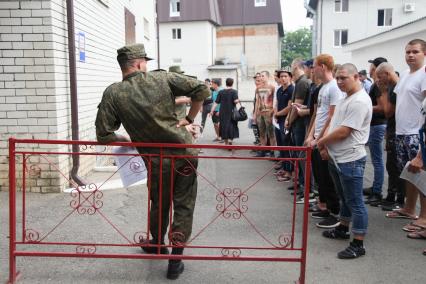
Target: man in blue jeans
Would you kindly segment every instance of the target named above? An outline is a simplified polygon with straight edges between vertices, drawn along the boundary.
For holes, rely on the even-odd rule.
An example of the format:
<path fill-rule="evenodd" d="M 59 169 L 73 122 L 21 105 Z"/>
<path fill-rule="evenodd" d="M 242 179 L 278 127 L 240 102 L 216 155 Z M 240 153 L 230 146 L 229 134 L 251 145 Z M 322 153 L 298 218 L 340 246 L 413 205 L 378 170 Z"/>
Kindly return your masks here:
<path fill-rule="evenodd" d="M 370 132 L 368 144 L 370 150 L 371 158 L 374 170 L 374 177 L 372 187 L 367 191 L 371 193 L 365 203 L 370 205 L 376 207 L 382 202 L 382 189 L 384 181 L 384 173 L 385 169 L 383 157 L 384 150 L 383 145 L 387 122 L 383 109 L 377 102 L 382 94 L 377 84 L 376 68 L 382 63 L 387 62 L 387 59 L 382 57 L 378 57 L 367 62 L 371 63 L 370 70 L 370 76 L 374 79 L 375 83 L 371 86 L 369 94 L 373 105 L 373 112 L 372 119 L 370 123 Z"/>
<path fill-rule="evenodd" d="M 347 63 L 337 69 L 336 76 L 337 84 L 341 91 L 347 93 L 346 97 L 337 104 L 327 134 L 318 141 L 318 146 L 322 159 L 329 159 L 329 170 L 337 191 L 340 196 L 340 225 L 333 229 L 323 232 L 324 237 L 332 239 L 350 239 L 349 229 L 350 221 L 352 224 L 353 240 L 346 249 L 339 252 L 337 256 L 341 259 L 351 259 L 366 255 L 363 241 L 367 231 L 368 221 L 368 214 L 363 199 L 363 179 L 366 160 L 366 153 L 365 144 L 368 140 L 372 113 L 372 103 L 368 95 L 359 83 L 359 77 L 357 68 L 353 64 Z"/>

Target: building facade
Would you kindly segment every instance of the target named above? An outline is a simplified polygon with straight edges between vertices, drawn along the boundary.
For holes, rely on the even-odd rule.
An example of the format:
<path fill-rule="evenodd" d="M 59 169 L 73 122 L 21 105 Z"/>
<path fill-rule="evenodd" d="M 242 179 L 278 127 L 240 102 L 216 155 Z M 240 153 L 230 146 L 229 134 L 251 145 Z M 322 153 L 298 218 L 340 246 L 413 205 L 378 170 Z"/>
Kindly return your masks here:
<path fill-rule="evenodd" d="M 315 47 L 314 54 L 327 53 L 332 54 L 338 63 L 350 62 L 354 62 L 350 50 L 343 48 L 347 45 L 385 32 L 414 21 L 426 15 L 426 6 L 424 0 L 308 0 L 306 5 L 308 17 L 313 17 L 313 46 Z M 380 54 L 371 54 L 370 58 L 380 56 Z M 365 69 L 365 63 L 360 69 Z"/>
<path fill-rule="evenodd" d="M 217 65 L 229 64 L 238 65 L 242 72 L 244 78 L 251 75 L 260 70 L 274 70 L 280 66 L 280 40 L 283 35 L 281 8 L 280 0 L 235 0 L 231 1 L 223 0 L 158 0 L 159 8 L 158 12 L 160 31 L 160 67 L 166 69 L 171 65 L 180 65 L 188 73 L 205 79 L 211 75 L 209 70 L 217 70 L 208 66 Z"/>
<path fill-rule="evenodd" d="M 0 132 L 2 138 L 0 142 L 0 189 L 8 188 L 8 174 L 7 139 L 11 137 L 22 138 L 71 140 L 71 130 L 70 86 L 68 53 L 67 0 L 50 0 L 12 1 L 0 1 Z M 145 43 L 148 54 L 157 59 L 157 48 L 155 0 L 136 1 L 128 0 L 73 0 L 74 8 L 77 66 L 77 81 L 79 140 L 95 140 L 95 128 L 94 124 L 98 104 L 106 87 L 112 83 L 121 80 L 121 72 L 116 60 L 116 49 L 128 43 L 140 42 Z M 68 186 L 67 177 L 63 177 L 53 168 L 58 167 L 62 173 L 69 173 L 72 162 L 70 157 L 56 158 L 48 162 L 35 157 L 31 162 L 39 165 L 44 173 L 27 182 L 27 187 L 36 192 L 57 192 Z M 94 167 L 96 161 L 90 158 L 81 160 L 80 175 L 84 175 Z M 151 70 L 158 65 L 155 61 L 150 63 Z M 33 145 L 29 149 L 38 149 L 37 145 Z M 68 150 L 65 146 L 56 150 Z"/>

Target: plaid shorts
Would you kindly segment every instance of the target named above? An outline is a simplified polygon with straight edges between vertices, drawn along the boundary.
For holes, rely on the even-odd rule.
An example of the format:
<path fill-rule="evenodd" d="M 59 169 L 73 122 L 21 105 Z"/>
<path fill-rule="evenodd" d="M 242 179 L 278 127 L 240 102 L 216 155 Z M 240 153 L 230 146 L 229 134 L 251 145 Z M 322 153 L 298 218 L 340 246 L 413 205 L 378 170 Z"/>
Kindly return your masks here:
<path fill-rule="evenodd" d="M 396 148 L 397 162 L 397 166 L 400 174 L 408 161 L 410 161 L 415 158 L 419 150 L 419 147 L 420 139 L 418 134 L 415 134 L 411 135 L 396 135 L 395 144 Z"/>

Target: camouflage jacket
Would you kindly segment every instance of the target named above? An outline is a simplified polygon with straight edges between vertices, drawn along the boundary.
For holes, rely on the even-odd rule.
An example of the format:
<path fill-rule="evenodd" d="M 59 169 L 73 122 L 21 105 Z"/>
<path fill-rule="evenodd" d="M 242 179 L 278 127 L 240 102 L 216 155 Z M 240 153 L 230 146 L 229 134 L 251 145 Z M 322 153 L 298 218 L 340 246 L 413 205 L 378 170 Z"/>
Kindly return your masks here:
<path fill-rule="evenodd" d="M 206 86 L 202 82 L 181 74 L 161 71 L 143 72 L 136 72 L 129 75 L 120 82 L 112 84 L 104 91 L 102 100 L 98 107 L 98 111 L 95 124 L 96 130 L 97 140 L 102 143 L 108 143 L 115 140 L 115 132 L 119 129 L 122 124 L 133 142 L 158 143 L 172 143 L 191 144 L 193 139 L 184 127 L 177 128 L 178 120 L 176 113 L 175 97 L 182 96 L 186 96 L 195 101 L 202 101 L 210 95 L 210 93 Z M 159 152 L 152 149 L 137 149 L 142 153 L 152 153 Z M 194 154 L 194 151 L 172 151 L 179 153 Z"/>

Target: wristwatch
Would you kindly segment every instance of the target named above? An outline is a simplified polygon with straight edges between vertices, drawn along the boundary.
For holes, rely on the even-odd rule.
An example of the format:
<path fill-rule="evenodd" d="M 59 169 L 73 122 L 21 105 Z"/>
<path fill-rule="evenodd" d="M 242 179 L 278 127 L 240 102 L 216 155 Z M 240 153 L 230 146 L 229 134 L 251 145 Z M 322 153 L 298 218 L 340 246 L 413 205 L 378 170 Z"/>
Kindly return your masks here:
<path fill-rule="evenodd" d="M 188 124 L 191 124 L 195 121 L 188 116 L 188 115 L 184 118 L 190 123 Z"/>

